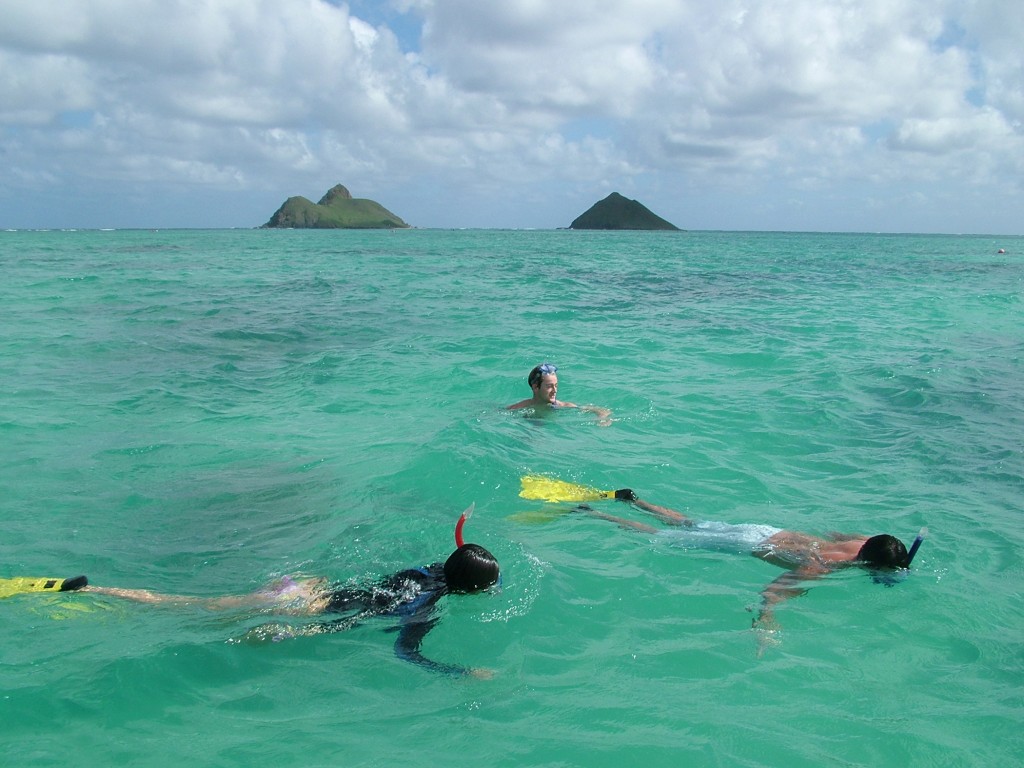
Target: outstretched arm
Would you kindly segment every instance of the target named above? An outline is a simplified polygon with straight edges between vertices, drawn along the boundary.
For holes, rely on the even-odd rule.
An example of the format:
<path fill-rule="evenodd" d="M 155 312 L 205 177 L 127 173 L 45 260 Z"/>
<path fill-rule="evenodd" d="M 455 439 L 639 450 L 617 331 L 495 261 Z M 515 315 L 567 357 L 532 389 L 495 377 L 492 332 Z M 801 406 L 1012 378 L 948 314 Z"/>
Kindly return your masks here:
<path fill-rule="evenodd" d="M 566 401 L 555 401 L 554 406 L 561 408 L 572 408 L 594 414 L 597 418 L 597 424 L 600 426 L 609 426 L 611 423 L 611 410 L 603 407 L 592 405 L 579 405 L 575 403 Z"/>
<path fill-rule="evenodd" d="M 490 671 L 437 662 L 427 658 L 420 652 L 420 647 L 425 637 L 437 622 L 436 618 L 425 619 L 414 617 L 405 620 L 399 625 L 385 631 L 399 632 L 394 646 L 397 657 L 432 671 L 451 676 L 472 676 L 480 678 L 488 678 L 493 675 Z M 261 625 L 247 632 L 241 639 L 247 642 L 278 642 L 286 639 L 347 631 L 359 625 L 367 617 L 366 612 L 326 622 L 320 622 L 300 627 L 296 627 L 276 622 Z"/>
<path fill-rule="evenodd" d="M 806 566 L 796 570 L 785 572 L 768 584 L 762 592 L 762 605 L 752 624 L 752 628 L 759 632 L 759 655 L 764 652 L 765 647 L 778 642 L 775 635 L 781 628 L 774 616 L 774 608 L 784 601 L 804 594 L 808 590 L 801 585 L 807 581 L 818 579 L 828 573 L 828 569 L 817 566 Z"/>
<path fill-rule="evenodd" d="M 437 662 L 427 658 L 420 652 L 420 647 L 424 638 L 439 620 L 435 618 L 424 620 L 415 619 L 403 622 L 398 629 L 399 633 L 395 643 L 395 653 L 400 658 L 432 671 L 451 676 L 471 676 L 483 678 L 489 678 L 493 674 L 488 670 L 471 668 L 458 665 Z"/>
<path fill-rule="evenodd" d="M 586 405 L 582 406 L 579 406 L 580 410 L 592 413 L 596 416 L 598 426 L 609 426 L 611 423 L 611 410 L 606 408 L 590 405 Z"/>

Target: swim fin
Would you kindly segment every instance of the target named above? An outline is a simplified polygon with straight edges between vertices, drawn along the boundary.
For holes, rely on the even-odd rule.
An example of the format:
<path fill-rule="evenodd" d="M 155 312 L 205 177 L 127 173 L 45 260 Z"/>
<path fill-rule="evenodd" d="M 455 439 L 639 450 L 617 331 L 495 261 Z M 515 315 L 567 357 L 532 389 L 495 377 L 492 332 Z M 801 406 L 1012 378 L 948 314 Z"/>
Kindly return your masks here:
<path fill-rule="evenodd" d="M 529 475 L 521 478 L 521 484 L 522 488 L 519 497 L 527 499 L 542 500 L 552 502 L 570 502 L 593 501 L 616 498 L 616 490 L 601 490 L 581 485 L 575 484 L 544 476 Z"/>
<path fill-rule="evenodd" d="M 34 592 L 63 592 L 79 590 L 88 584 L 87 577 L 83 575 L 66 579 L 37 577 L 18 577 L 6 579 L 0 579 L 0 598 L 6 598 L 18 594 Z"/>

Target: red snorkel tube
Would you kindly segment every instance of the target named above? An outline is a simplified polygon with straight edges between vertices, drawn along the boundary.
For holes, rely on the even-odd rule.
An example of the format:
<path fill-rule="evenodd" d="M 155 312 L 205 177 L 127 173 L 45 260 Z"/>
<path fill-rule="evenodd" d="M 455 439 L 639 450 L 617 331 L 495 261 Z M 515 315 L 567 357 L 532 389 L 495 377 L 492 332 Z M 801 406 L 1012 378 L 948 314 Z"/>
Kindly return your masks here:
<path fill-rule="evenodd" d="M 461 514 L 455 527 L 455 533 L 454 531 L 456 545 L 461 548 L 464 544 L 463 534 L 462 532 L 465 523 L 471 516 L 475 508 L 475 501 Z"/>

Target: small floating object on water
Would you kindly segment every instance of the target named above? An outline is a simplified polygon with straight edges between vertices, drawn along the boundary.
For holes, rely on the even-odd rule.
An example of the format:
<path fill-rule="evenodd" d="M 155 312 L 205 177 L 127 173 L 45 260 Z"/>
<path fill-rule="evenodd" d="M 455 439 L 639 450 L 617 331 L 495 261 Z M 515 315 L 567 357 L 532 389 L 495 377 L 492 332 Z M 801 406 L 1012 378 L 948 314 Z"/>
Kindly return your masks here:
<path fill-rule="evenodd" d="M 1005 254 L 1005 249 L 1001 248 L 996 252 L 999 254 Z"/>

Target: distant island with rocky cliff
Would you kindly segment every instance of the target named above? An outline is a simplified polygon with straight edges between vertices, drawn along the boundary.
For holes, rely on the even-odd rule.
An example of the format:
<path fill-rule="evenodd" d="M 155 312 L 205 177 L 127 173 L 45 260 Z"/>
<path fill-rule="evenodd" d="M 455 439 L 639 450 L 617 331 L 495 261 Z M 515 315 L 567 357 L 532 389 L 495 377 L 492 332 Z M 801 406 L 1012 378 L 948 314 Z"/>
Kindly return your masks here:
<path fill-rule="evenodd" d="M 347 188 L 340 184 L 331 188 L 316 205 L 305 197 L 295 196 L 287 199 L 262 228 L 288 228 L 343 229 L 393 229 L 410 227 L 403 220 L 373 200 L 353 198 Z"/>
<path fill-rule="evenodd" d="M 680 231 L 678 227 L 656 215 L 636 200 L 631 200 L 614 191 L 609 196 L 595 204 L 573 221 L 569 228 L 573 230 L 653 230 Z"/>

